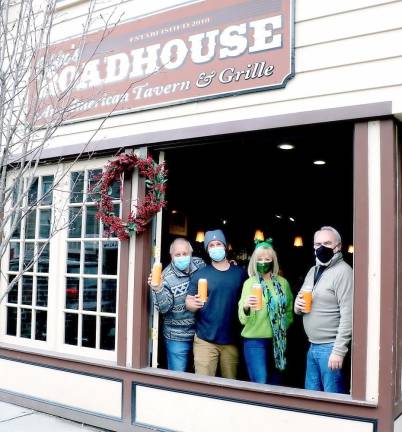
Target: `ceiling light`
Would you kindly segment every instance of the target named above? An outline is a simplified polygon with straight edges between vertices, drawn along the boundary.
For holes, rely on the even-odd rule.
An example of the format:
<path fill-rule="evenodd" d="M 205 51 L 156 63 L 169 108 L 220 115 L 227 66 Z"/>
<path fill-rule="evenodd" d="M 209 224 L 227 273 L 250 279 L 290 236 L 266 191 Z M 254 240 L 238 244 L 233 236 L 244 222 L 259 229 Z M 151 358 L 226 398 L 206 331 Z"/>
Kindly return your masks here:
<path fill-rule="evenodd" d="M 197 231 L 196 238 L 196 240 L 194 241 L 202 243 L 204 241 L 205 237 L 204 231 Z"/>
<path fill-rule="evenodd" d="M 259 230 L 258 228 L 255 232 L 254 238 L 255 242 L 256 240 L 260 241 L 264 241 L 264 235 L 263 231 Z"/>
<path fill-rule="evenodd" d="M 303 247 L 303 240 L 301 236 L 296 236 L 294 240 L 294 246 L 297 247 Z"/>
<path fill-rule="evenodd" d="M 226 225 L 227 224 L 227 220 L 225 219 L 222 220 L 223 225 Z"/>
<path fill-rule="evenodd" d="M 295 148 L 295 146 L 289 143 L 285 143 L 278 145 L 278 148 L 282 150 L 291 150 Z"/>
<path fill-rule="evenodd" d="M 277 214 L 274 216 L 278 219 L 282 219 L 282 215 L 278 214 Z"/>
<path fill-rule="evenodd" d="M 289 219 L 291 222 L 295 222 L 295 219 L 293 217 L 289 217 Z"/>
<path fill-rule="evenodd" d="M 326 161 L 322 160 L 317 160 L 313 161 L 313 164 L 316 165 L 325 165 L 326 163 Z"/>

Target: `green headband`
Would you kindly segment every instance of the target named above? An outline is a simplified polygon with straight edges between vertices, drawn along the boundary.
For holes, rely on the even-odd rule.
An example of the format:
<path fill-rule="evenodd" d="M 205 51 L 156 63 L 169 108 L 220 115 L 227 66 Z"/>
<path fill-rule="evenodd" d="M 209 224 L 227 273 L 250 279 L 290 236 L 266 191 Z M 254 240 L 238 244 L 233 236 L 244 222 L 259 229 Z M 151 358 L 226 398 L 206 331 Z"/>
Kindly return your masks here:
<path fill-rule="evenodd" d="M 269 238 L 264 241 L 255 240 L 256 245 L 255 249 L 259 248 L 260 247 L 273 248 L 273 242 L 272 238 Z"/>

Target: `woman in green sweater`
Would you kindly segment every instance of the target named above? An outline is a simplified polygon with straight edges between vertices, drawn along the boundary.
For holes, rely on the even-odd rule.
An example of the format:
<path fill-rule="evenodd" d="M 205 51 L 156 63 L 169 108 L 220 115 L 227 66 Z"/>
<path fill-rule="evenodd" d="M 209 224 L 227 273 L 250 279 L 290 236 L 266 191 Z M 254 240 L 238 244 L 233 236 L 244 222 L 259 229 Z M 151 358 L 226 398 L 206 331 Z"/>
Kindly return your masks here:
<path fill-rule="evenodd" d="M 244 326 L 242 333 L 243 340 L 244 356 L 250 380 L 259 383 L 272 383 L 268 371 L 269 360 L 273 357 L 276 369 L 283 371 L 286 366 L 286 333 L 289 326 L 293 321 L 293 296 L 289 284 L 286 279 L 278 275 L 279 267 L 277 257 L 272 245 L 273 240 L 269 239 L 258 244 L 251 257 L 248 268 L 249 277 L 244 283 L 238 311 L 240 321 Z M 252 290 L 253 284 L 261 284 L 262 290 L 262 308 L 257 311 L 258 299 Z"/>

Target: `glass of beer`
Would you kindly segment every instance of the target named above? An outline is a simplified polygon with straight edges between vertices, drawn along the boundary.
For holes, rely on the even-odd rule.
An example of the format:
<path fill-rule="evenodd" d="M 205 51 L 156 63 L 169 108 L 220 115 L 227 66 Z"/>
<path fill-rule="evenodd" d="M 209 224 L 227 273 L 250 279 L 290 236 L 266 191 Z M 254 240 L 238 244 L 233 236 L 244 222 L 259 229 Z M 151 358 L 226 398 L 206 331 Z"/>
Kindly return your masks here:
<path fill-rule="evenodd" d="M 305 306 L 304 313 L 309 313 L 311 312 L 312 304 L 312 288 L 311 286 L 307 286 L 302 288 L 302 296 L 305 302 Z"/>
<path fill-rule="evenodd" d="M 207 279 L 200 278 L 198 281 L 198 293 L 200 301 L 201 301 L 205 303 L 207 301 L 208 297 L 208 284 Z"/>
<path fill-rule="evenodd" d="M 257 304 L 252 309 L 256 311 L 258 311 L 262 309 L 262 287 L 260 283 L 256 283 L 252 285 L 251 294 L 257 298 Z"/>
<path fill-rule="evenodd" d="M 154 286 L 159 286 L 161 282 L 162 264 L 159 262 L 155 262 L 152 269 L 152 274 L 151 285 Z"/>

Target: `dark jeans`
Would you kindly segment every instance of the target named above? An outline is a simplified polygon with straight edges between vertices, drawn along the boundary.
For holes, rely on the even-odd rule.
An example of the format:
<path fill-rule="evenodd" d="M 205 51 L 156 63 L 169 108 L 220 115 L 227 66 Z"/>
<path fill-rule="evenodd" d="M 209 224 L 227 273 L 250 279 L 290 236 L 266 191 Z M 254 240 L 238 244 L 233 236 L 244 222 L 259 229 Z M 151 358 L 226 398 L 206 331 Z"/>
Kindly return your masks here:
<path fill-rule="evenodd" d="M 275 384 L 277 385 L 281 383 L 281 373 L 275 369 L 274 365 L 273 354 L 272 339 L 268 338 L 243 338 L 243 352 L 250 381 L 265 384 Z"/>

